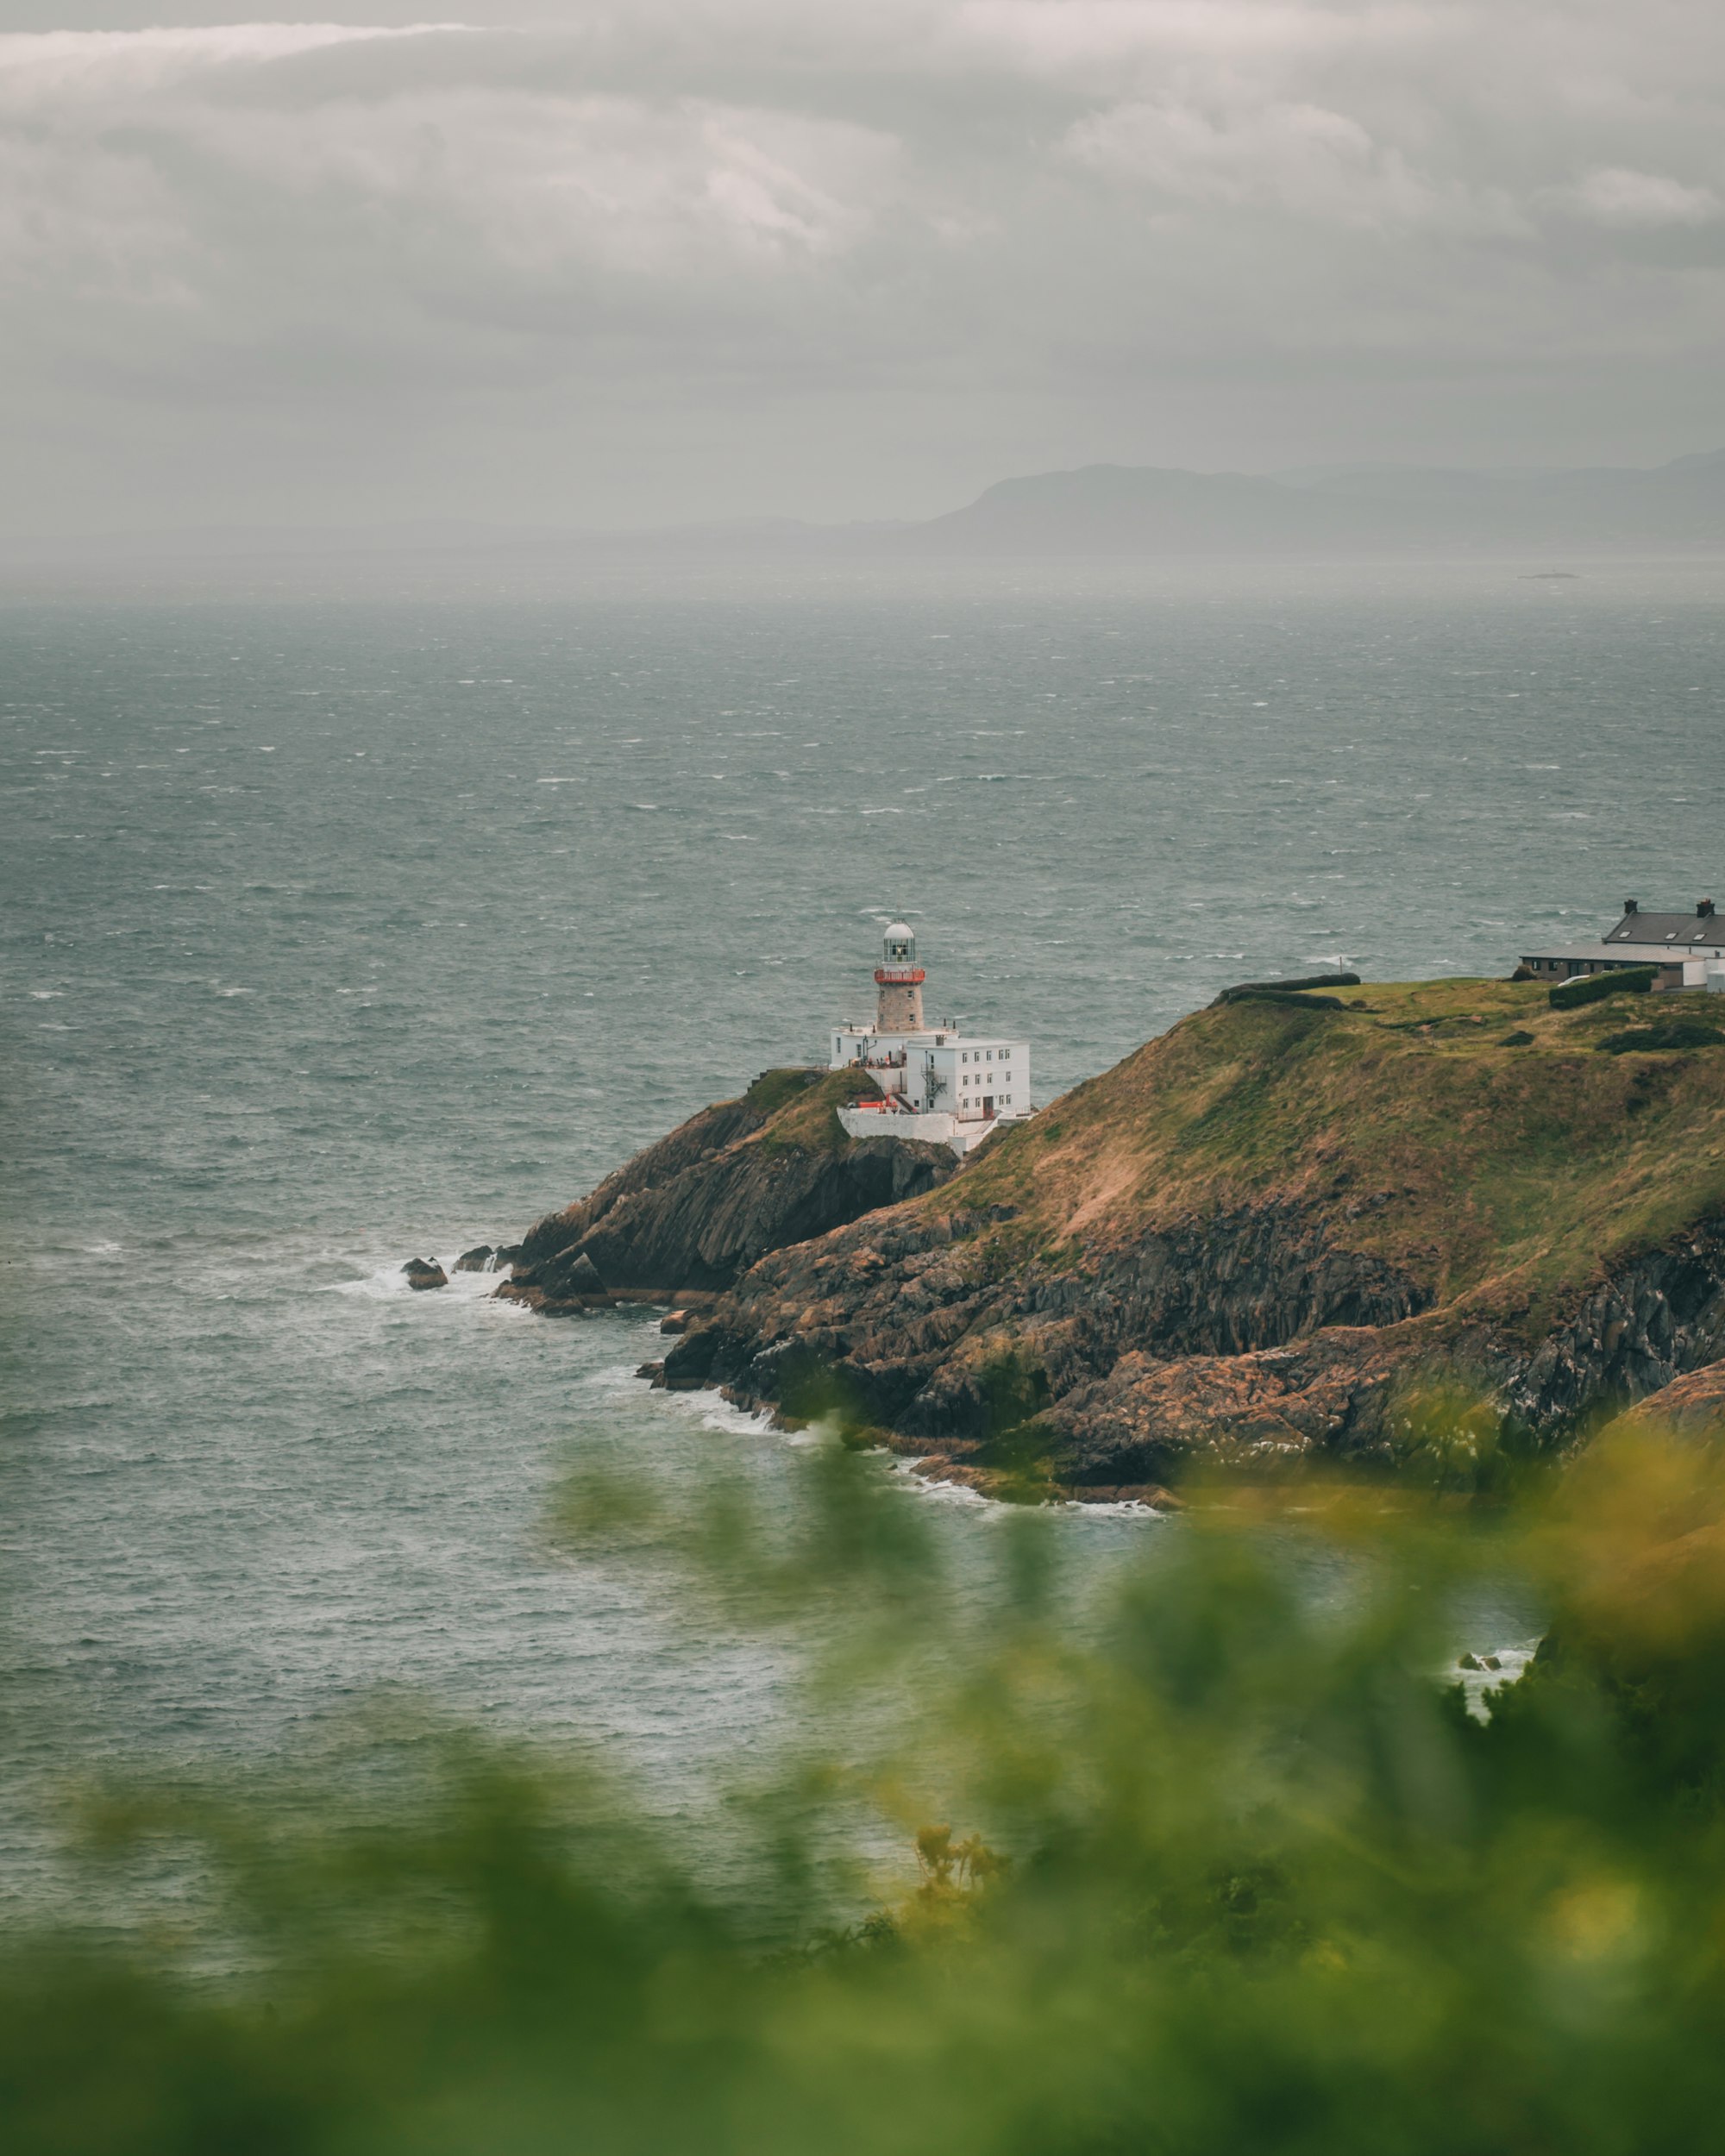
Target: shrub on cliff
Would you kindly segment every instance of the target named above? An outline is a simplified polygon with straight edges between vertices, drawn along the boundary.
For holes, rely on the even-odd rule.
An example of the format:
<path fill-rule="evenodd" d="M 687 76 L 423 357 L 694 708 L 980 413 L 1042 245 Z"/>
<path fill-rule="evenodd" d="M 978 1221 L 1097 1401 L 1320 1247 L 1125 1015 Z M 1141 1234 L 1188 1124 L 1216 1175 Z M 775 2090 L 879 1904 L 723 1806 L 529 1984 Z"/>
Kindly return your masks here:
<path fill-rule="evenodd" d="M 1720 1045 L 1725 1036 L 1717 1026 L 1700 1020 L 1683 1018 L 1656 1022 L 1609 1034 L 1597 1044 L 1601 1051 L 1615 1055 L 1634 1052 L 1681 1051 Z"/>
<path fill-rule="evenodd" d="M 1578 976 L 1548 990 L 1548 1002 L 1556 1010 L 1574 1010 L 1619 993 L 1647 993 L 1651 990 L 1659 969 L 1653 966 L 1614 968 L 1596 975 Z"/>
<path fill-rule="evenodd" d="M 1360 985 L 1361 976 L 1356 972 L 1342 970 L 1282 980 L 1240 983 L 1223 989 L 1214 1000 L 1213 1007 L 1245 1000 L 1277 998 L 1298 993 L 1306 1000 L 1320 1005 L 1326 999 L 1308 993 L 1317 989 Z"/>

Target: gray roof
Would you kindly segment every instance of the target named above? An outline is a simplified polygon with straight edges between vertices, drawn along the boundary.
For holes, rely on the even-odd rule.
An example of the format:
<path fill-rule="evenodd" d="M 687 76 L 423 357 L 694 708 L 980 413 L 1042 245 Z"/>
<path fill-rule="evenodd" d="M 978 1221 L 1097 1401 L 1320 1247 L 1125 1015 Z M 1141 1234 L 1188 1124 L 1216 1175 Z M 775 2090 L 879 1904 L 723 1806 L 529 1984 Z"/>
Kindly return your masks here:
<path fill-rule="evenodd" d="M 1697 909 L 1680 913 L 1626 912 L 1618 924 L 1608 932 L 1604 941 L 1609 944 L 1630 943 L 1666 950 L 1686 949 L 1697 950 L 1725 949 L 1725 917 L 1717 913 L 1702 914 Z"/>

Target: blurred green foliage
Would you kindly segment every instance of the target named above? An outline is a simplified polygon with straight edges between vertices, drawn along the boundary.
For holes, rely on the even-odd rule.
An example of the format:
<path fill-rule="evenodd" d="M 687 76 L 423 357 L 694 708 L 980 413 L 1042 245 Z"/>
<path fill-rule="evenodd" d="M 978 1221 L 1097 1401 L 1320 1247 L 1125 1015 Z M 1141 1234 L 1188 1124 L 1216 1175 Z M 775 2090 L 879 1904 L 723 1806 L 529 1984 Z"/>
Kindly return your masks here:
<path fill-rule="evenodd" d="M 740 1621 L 796 1627 L 837 1601 L 850 1651 L 818 1674 L 806 1744 L 755 1808 L 750 1888 L 730 1890 L 598 1777 L 448 1737 L 417 1742 L 343 1798 L 111 1791 L 83 1817 L 96 1913 L 132 1867 L 185 1864 L 201 1883 L 174 1928 L 13 1938 L 0 1977 L 0 2128 L 12 2152 L 145 2153 L 746 2152 L 751 2156 L 1083 2156 L 1148 2149 L 1199 2156 L 1691 2152 L 1716 2144 L 1725 2080 L 1725 1479 L 1705 1448 L 1609 1433 L 1563 1479 L 1520 1489 L 1484 1522 L 1453 1493 L 1433 1411 L 1409 1437 L 1433 1462 L 1428 1492 L 1311 1485 L 1197 1504 L 1075 1625 L 1048 1520 L 1026 1509 L 991 1522 L 996 1575 L 980 1606 L 955 1595 L 924 1507 L 871 1462 L 836 1444 L 807 1449 L 794 1520 L 774 1529 L 722 1488 L 681 1519 L 590 1485 L 568 1493 L 569 1531 L 695 1553 Z M 1547 1645 L 1527 1677 L 1472 1715 L 1452 1683 L 1458 1615 L 1485 1581 L 1509 1579 L 1549 1612 Z M 826 1700 L 866 1683 L 889 1710 L 823 1753 Z M 896 1839 L 906 1861 L 870 1876 L 856 1856 L 859 1819 Z M 1477 1420 L 1456 1440 L 1471 1457 L 1490 1438 Z M 1340 1584 L 1315 1594 L 1308 1555 Z"/>

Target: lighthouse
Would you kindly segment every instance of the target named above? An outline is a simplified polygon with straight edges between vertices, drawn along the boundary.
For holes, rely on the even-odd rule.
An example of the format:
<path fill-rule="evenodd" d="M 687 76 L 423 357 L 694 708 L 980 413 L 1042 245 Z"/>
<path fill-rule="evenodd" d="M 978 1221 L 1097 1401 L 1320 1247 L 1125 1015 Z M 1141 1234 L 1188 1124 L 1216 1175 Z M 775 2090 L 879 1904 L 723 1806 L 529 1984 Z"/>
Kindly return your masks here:
<path fill-rule="evenodd" d="M 925 975 L 919 962 L 915 932 L 900 920 L 886 929 L 875 979 L 875 1018 L 837 1025 L 831 1034 L 831 1069 L 855 1067 L 865 1071 L 876 1091 L 847 1103 L 837 1111 L 841 1125 L 853 1137 L 886 1137 L 949 1144 L 962 1157 L 1003 1123 L 1016 1123 L 1032 1114 L 1028 1044 L 1020 1039 L 964 1035 L 955 1019 L 929 1026 L 924 1019 L 922 990 Z"/>
<path fill-rule="evenodd" d="M 920 1033 L 923 1030 L 922 986 L 926 975 L 917 962 L 915 934 L 906 924 L 895 922 L 885 931 L 881 962 L 874 976 L 877 987 L 876 1031 L 882 1035 Z"/>

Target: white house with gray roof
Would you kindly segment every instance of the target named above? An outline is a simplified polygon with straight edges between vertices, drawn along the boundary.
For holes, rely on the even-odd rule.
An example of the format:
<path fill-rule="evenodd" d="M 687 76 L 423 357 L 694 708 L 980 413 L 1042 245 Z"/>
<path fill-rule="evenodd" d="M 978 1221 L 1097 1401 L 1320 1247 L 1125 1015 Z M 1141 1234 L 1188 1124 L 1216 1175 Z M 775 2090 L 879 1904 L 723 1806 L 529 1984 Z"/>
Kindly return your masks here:
<path fill-rule="evenodd" d="M 1522 956 L 1521 962 L 1534 977 L 1555 983 L 1581 975 L 1652 964 L 1660 968 L 1654 985 L 1659 989 L 1707 988 L 1725 990 L 1725 923 L 1710 899 L 1701 900 L 1691 912 L 1672 913 L 1645 912 L 1636 899 L 1626 899 L 1622 919 L 1599 941 L 1559 945 Z"/>

